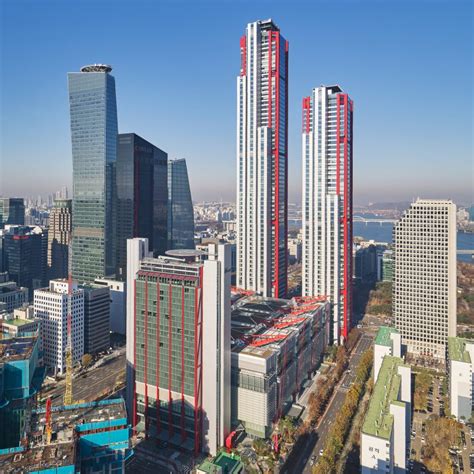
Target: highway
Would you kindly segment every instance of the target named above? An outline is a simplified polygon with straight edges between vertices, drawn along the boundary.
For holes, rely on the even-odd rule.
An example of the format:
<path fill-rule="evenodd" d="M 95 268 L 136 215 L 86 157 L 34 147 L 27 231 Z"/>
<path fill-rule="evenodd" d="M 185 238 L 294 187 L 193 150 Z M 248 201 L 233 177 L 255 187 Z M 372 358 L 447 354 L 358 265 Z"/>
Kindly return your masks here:
<path fill-rule="evenodd" d="M 328 405 L 315 431 L 316 436 L 309 437 L 308 443 L 300 448 L 299 453 L 295 456 L 296 464 L 292 466 L 291 470 L 282 468 L 281 473 L 286 474 L 302 473 L 311 474 L 312 470 L 310 463 L 310 459 L 314 454 L 318 459 L 320 450 L 324 448 L 332 423 L 343 404 L 348 390 L 355 379 L 355 372 L 360 359 L 363 353 L 370 348 L 373 342 L 373 337 L 371 334 L 363 333 L 356 347 L 352 353 L 349 360 L 348 368 L 342 378 L 334 392 L 333 396 Z"/>
<path fill-rule="evenodd" d="M 102 396 L 108 390 L 112 390 L 121 375 L 125 370 L 125 354 L 121 354 L 116 357 L 107 361 L 99 367 L 90 370 L 73 378 L 73 401 L 93 401 Z M 62 379 L 52 390 L 41 393 L 41 397 L 52 396 L 52 406 L 63 405 L 63 400 L 65 388 L 65 383 Z"/>

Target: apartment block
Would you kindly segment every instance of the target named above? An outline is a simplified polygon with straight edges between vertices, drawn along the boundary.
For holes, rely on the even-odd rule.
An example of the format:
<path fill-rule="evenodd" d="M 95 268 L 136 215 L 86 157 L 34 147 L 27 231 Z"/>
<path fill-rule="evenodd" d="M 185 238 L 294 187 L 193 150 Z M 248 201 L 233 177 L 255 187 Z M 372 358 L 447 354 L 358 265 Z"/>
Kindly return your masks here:
<path fill-rule="evenodd" d="M 385 356 L 401 357 L 401 335 L 397 329 L 390 327 L 380 327 L 374 342 L 374 380 L 377 380 L 381 365 Z"/>

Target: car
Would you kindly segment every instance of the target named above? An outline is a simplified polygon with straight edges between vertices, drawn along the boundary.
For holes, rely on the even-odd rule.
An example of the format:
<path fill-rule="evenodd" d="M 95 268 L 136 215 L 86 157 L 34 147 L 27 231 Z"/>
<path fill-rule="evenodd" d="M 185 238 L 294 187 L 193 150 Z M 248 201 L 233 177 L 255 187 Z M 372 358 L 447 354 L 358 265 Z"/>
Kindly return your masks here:
<path fill-rule="evenodd" d="M 322 448 L 319 453 L 319 456 L 323 456 L 324 452 L 324 451 Z"/>

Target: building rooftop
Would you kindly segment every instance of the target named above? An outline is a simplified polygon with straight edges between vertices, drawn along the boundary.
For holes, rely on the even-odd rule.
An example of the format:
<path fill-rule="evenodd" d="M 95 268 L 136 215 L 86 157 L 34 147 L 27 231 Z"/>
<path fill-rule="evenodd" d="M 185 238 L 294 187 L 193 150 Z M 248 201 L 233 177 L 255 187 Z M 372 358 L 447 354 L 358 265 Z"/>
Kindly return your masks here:
<path fill-rule="evenodd" d="M 37 340 L 37 336 L 32 336 L 28 337 L 17 337 L 8 339 L 4 339 L 0 340 L 0 362 L 10 362 L 18 360 L 23 360 L 28 359 L 31 355 L 35 344 Z"/>
<path fill-rule="evenodd" d="M 450 360 L 458 361 L 467 363 L 471 363 L 471 359 L 469 351 L 466 350 L 466 343 L 474 344 L 474 340 L 471 340 L 458 337 L 448 337 L 448 356 Z"/>
<path fill-rule="evenodd" d="M 35 323 L 37 321 L 33 320 L 30 320 L 18 318 L 14 318 L 14 319 L 5 320 L 1 320 L 1 324 L 7 324 L 15 326 L 20 327 L 27 324 Z"/>
<path fill-rule="evenodd" d="M 377 379 L 365 418 L 362 430 L 363 433 L 385 439 L 390 439 L 393 423 L 393 416 L 390 412 L 390 405 L 393 403 L 399 404 L 398 397 L 400 390 L 401 382 L 401 378 L 398 372 L 398 367 L 402 366 L 406 366 L 401 358 L 385 356 Z"/>
<path fill-rule="evenodd" d="M 375 345 L 379 345 L 391 347 L 392 345 L 391 333 L 400 333 L 397 329 L 393 327 L 381 326 L 378 331 L 375 341 Z"/>
<path fill-rule="evenodd" d="M 229 454 L 225 452 L 221 452 L 212 460 L 206 460 L 197 468 L 203 472 L 210 473 L 220 472 L 223 474 L 232 474 L 241 472 L 243 468 L 243 464 L 242 464 L 239 456 L 233 454 Z"/>
<path fill-rule="evenodd" d="M 27 450 L 20 448 L 8 450 L 0 450 L 0 473 L 22 474 L 32 472 L 36 472 L 51 469 L 51 472 L 60 472 L 64 474 L 74 473 L 75 455 L 75 447 L 74 443 L 65 443 L 39 447 Z M 57 468 L 62 468 L 61 470 L 56 471 Z"/>

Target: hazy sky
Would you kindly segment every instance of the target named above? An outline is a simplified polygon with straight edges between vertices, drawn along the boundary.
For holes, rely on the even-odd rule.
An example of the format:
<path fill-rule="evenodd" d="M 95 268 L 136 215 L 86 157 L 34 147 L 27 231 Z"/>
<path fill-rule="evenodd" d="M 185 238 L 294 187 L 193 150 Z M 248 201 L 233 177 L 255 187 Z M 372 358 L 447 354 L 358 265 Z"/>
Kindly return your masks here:
<path fill-rule="evenodd" d="M 290 202 L 300 200 L 301 178 L 301 99 L 320 84 L 339 84 L 354 99 L 354 190 L 356 204 L 371 201 L 410 200 L 415 197 L 449 197 L 459 202 L 473 202 L 473 42 L 471 1 L 286 1 L 171 1 L 79 1 L 1 0 L 1 130 L 0 195 L 33 195 L 50 193 L 71 182 L 71 156 L 67 83 L 67 71 L 77 71 L 85 64 L 104 62 L 112 65 L 117 89 L 119 132 L 135 132 L 167 151 L 171 158 L 187 158 L 194 200 L 235 199 L 235 171 L 236 77 L 239 71 L 239 40 L 248 22 L 272 17 L 290 43 L 289 152 Z"/>

